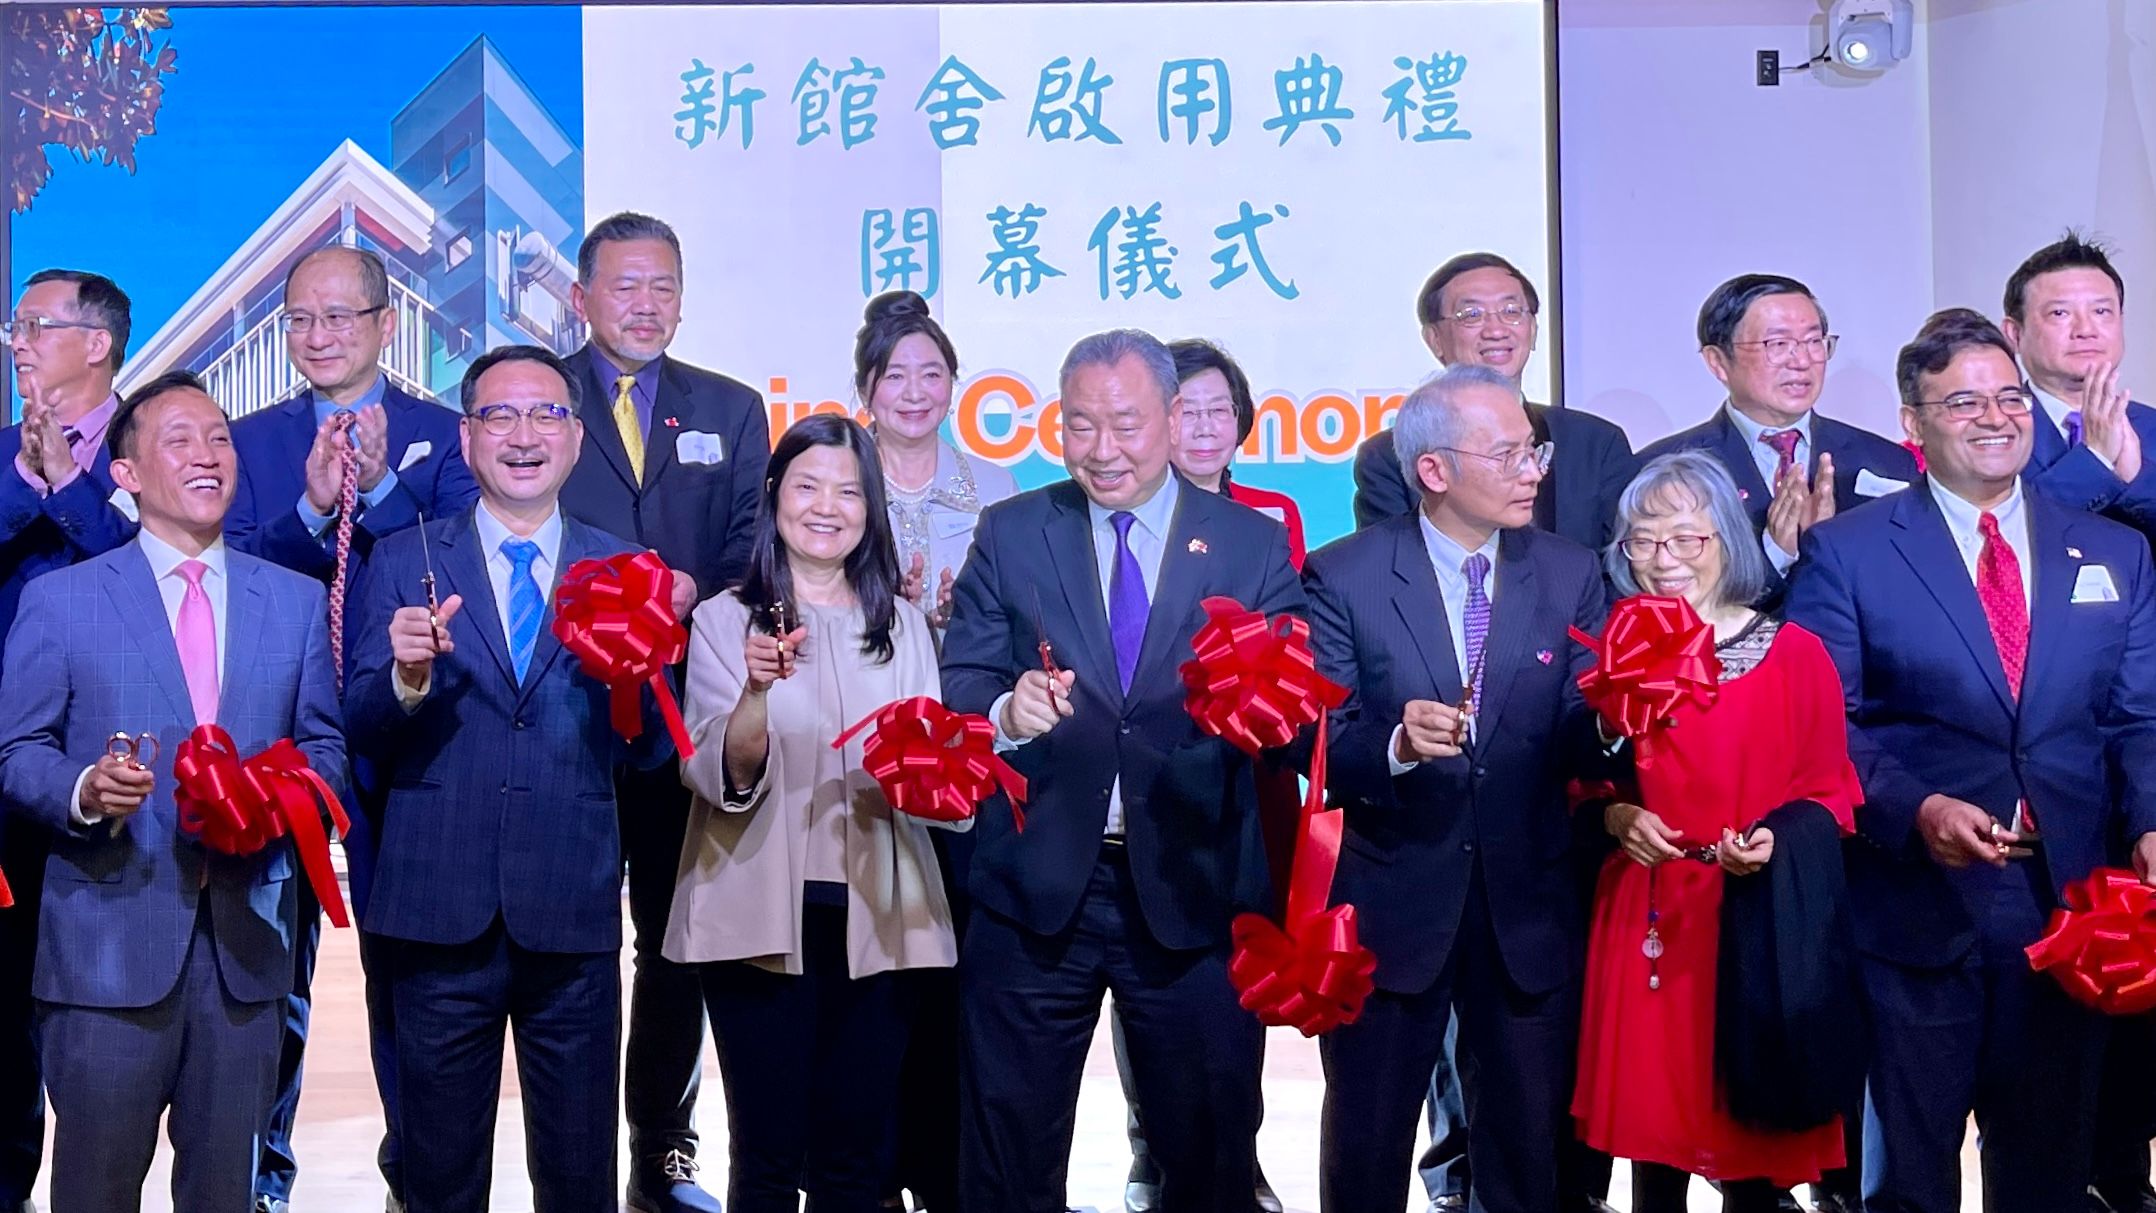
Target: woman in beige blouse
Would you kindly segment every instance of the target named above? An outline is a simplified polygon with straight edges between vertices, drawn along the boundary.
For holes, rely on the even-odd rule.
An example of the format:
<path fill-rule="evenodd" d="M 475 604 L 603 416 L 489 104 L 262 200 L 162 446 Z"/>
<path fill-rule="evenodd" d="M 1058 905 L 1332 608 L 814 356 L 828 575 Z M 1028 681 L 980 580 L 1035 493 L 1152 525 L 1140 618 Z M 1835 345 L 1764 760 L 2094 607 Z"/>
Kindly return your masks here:
<path fill-rule="evenodd" d="M 907 970 L 948 968 L 956 962 L 952 920 L 926 824 L 893 811 L 862 765 L 863 734 L 835 751 L 830 744 L 847 727 L 896 699 L 941 695 L 934 648 L 926 618 L 903 598 L 874 441 L 852 419 L 819 414 L 785 432 L 771 457 L 750 565 L 742 586 L 702 603 L 693 617 L 685 711 L 697 753 L 682 769 L 695 797 L 664 949 L 669 960 L 698 964 L 728 1101 L 731 1211 L 796 1211 L 802 1190 L 822 1213 L 875 1210 L 888 1167 L 900 1072 L 915 999 Z"/>

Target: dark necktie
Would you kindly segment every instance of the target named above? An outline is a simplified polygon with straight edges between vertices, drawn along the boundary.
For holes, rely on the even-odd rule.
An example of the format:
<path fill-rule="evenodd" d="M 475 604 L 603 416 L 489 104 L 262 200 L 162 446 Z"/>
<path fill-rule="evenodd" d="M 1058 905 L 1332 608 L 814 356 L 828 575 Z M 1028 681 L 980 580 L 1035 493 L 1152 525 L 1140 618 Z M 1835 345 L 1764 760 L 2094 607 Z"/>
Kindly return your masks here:
<path fill-rule="evenodd" d="M 1801 436 L 1795 429 L 1786 429 L 1778 431 L 1763 432 L 1758 438 L 1759 442 L 1774 449 L 1777 455 L 1777 463 L 1774 475 L 1769 486 L 1770 493 L 1777 492 L 1780 484 L 1795 463 L 1796 453 Z"/>
<path fill-rule="evenodd" d="M 1149 611 L 1149 602 L 1141 568 L 1129 544 L 1129 533 L 1136 516 L 1128 511 L 1115 511 L 1109 518 L 1116 531 L 1116 551 L 1109 591 L 1109 619 L 1122 691 L 1129 692 L 1139 660 Z"/>

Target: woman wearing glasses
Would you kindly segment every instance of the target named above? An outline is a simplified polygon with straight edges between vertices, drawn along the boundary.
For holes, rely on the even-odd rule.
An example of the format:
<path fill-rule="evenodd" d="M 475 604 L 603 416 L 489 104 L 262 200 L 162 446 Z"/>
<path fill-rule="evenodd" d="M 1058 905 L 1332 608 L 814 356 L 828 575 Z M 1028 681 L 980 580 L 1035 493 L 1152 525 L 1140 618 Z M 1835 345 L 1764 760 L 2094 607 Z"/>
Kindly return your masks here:
<path fill-rule="evenodd" d="M 1720 694 L 1707 709 L 1683 706 L 1655 737 L 1652 760 L 1636 767 L 1637 803 L 1612 803 L 1603 822 L 1622 850 L 1606 861 L 1595 891 L 1574 1114 L 1583 1141 L 1598 1150 L 1634 1161 L 1633 1208 L 1637 1213 L 1682 1213 L 1690 1174 L 1719 1181 L 1730 1213 L 1772 1213 L 1782 1190 L 1844 1162 L 1839 1118 L 1798 1133 L 1764 1131 L 1732 1117 L 1717 1081 L 1717 984 L 1722 904 L 1728 881 L 1767 881 L 1764 869 L 1777 861 L 1775 834 L 1759 824 L 1773 811 L 1803 801 L 1823 807 L 1843 835 L 1850 831 L 1858 788 L 1847 755 L 1842 692 L 1836 670 L 1818 639 L 1750 606 L 1766 587 L 1767 569 L 1730 475 L 1712 455 L 1691 450 L 1652 459 L 1624 492 L 1605 568 L 1621 594 L 1682 598 L 1712 629 L 1720 670 Z"/>
<path fill-rule="evenodd" d="M 1173 457 L 1176 468 L 1197 487 L 1224 495 L 1284 523 L 1288 531 L 1291 562 L 1300 571 L 1306 553 L 1302 515 L 1293 499 L 1286 494 L 1255 488 L 1233 478 L 1230 468 L 1239 447 L 1249 436 L 1255 424 L 1255 405 L 1249 382 L 1239 365 L 1220 347 L 1204 339 L 1183 339 L 1170 344 L 1181 386 L 1181 443 Z"/>

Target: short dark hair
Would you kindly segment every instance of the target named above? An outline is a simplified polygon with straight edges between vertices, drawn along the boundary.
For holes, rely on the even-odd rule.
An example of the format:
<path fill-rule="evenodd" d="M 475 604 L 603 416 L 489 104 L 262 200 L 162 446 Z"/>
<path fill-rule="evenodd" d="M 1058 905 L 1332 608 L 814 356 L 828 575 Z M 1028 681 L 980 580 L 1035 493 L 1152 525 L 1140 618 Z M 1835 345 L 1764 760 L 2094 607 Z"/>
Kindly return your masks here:
<path fill-rule="evenodd" d="M 1417 300 L 1417 314 L 1420 323 L 1426 325 L 1437 324 L 1444 316 L 1441 300 L 1444 289 L 1459 277 L 1476 270 L 1493 268 L 1507 272 L 1520 282 L 1529 313 L 1538 315 L 1540 307 L 1539 295 L 1533 283 L 1509 260 L 1494 252 L 1471 252 L 1454 256 L 1434 270 L 1425 281 Z"/>
<path fill-rule="evenodd" d="M 1727 355 L 1734 355 L 1734 335 L 1751 306 L 1762 298 L 1787 294 L 1800 295 L 1811 301 L 1818 313 L 1822 330 L 1831 332 L 1825 310 L 1809 287 L 1794 278 L 1772 274 L 1744 274 L 1730 279 L 1716 288 L 1701 307 L 1697 322 L 1697 336 L 1700 349 L 1719 348 Z"/>
<path fill-rule="evenodd" d="M 1191 338 L 1170 342 L 1168 348 L 1173 357 L 1180 383 L 1186 383 L 1195 376 L 1209 370 L 1219 371 L 1227 382 L 1236 419 L 1238 447 L 1248 438 L 1255 424 L 1255 407 L 1253 394 L 1247 376 L 1231 356 L 1219 346 L 1205 339 Z"/>
<path fill-rule="evenodd" d="M 2112 282 L 2118 293 L 2120 307 L 2125 304 L 2125 287 L 2122 277 L 2113 264 L 2106 246 L 2085 236 L 2076 229 L 2068 228 L 2062 238 L 2034 252 L 2013 271 L 2006 283 L 2003 315 L 2022 323 L 2028 285 L 2038 276 L 2051 272 L 2073 269 L 2093 269 L 2102 271 Z"/>
<path fill-rule="evenodd" d="M 761 506 L 754 522 L 748 563 L 736 594 L 750 614 L 750 628 L 768 627 L 766 612 L 777 603 L 796 603 L 791 567 L 777 530 L 778 494 L 787 470 L 795 459 L 813 447 L 837 447 L 850 450 L 856 458 L 862 483 L 865 527 L 862 538 L 844 561 L 845 576 L 860 606 L 863 622 L 860 652 L 877 665 L 891 660 L 896 649 L 891 633 L 896 622 L 901 582 L 896 543 L 892 532 L 878 450 L 872 435 L 850 416 L 824 413 L 803 418 L 785 430 L 771 454 L 762 488 Z"/>
<path fill-rule="evenodd" d="M 1920 400 L 1919 377 L 1944 372 L 1958 353 L 1967 349 L 1988 347 L 1997 349 L 2011 362 L 2016 358 L 2013 348 L 1998 327 L 1975 309 L 1956 307 L 1936 312 L 1926 320 L 1913 340 L 1900 349 L 1896 362 L 1897 387 L 1903 406 L 1914 407 Z"/>
<path fill-rule="evenodd" d="M 854 351 L 855 388 L 864 406 L 872 394 L 872 383 L 886 370 L 898 344 L 907 336 L 919 334 L 929 337 L 944 357 L 947 368 L 955 375 L 959 364 L 955 348 L 945 331 L 934 317 L 925 298 L 909 289 L 882 293 L 870 300 L 864 311 L 864 321 L 857 333 Z"/>
<path fill-rule="evenodd" d="M 131 301 L 112 279 L 93 272 L 56 268 L 37 271 L 26 280 L 25 288 L 48 282 L 69 282 L 77 287 L 77 319 L 97 325 L 112 337 L 109 369 L 116 373 L 124 362 L 131 331 Z"/>
<path fill-rule="evenodd" d="M 497 365 L 512 362 L 531 362 L 543 365 L 560 376 L 566 385 L 567 398 L 564 402 L 573 414 L 581 412 L 581 386 L 577 377 L 560 357 L 546 348 L 529 344 L 519 344 L 500 347 L 486 352 L 470 364 L 461 381 L 459 391 L 459 411 L 469 414 L 474 407 L 478 383 L 483 374 Z"/>
<path fill-rule="evenodd" d="M 288 300 L 293 280 L 302 267 L 311 261 L 329 254 L 344 254 L 356 258 L 358 262 L 360 283 L 365 304 L 369 308 L 387 308 L 390 304 L 388 278 L 385 264 L 379 255 L 367 249 L 331 244 L 311 251 L 298 258 L 289 269 L 282 288 L 283 297 Z"/>
<path fill-rule="evenodd" d="M 670 225 L 654 217 L 637 212 L 626 211 L 607 216 L 590 229 L 579 246 L 577 261 L 577 281 L 588 287 L 596 267 L 596 259 L 600 248 L 604 243 L 648 239 L 661 240 L 673 250 L 678 269 L 682 261 L 682 249 L 677 235 Z"/>
<path fill-rule="evenodd" d="M 171 392 L 190 389 L 208 396 L 209 392 L 205 382 L 191 370 L 175 369 L 166 371 L 138 387 L 121 401 L 108 428 L 107 447 L 109 458 L 129 458 L 129 446 L 139 427 L 140 413 L 150 404 Z"/>

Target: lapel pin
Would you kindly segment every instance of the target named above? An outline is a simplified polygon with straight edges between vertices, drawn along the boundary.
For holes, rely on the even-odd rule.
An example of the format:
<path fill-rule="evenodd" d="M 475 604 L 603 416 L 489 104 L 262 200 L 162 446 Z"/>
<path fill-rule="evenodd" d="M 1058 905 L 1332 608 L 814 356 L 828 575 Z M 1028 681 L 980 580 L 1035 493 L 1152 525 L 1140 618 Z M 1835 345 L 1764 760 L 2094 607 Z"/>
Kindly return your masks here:
<path fill-rule="evenodd" d="M 2068 555 L 2073 558 L 2078 559 L 2083 558 L 2083 553 L 2079 548 L 2070 546 L 2066 549 Z"/>
<path fill-rule="evenodd" d="M 1206 554 L 1209 549 L 1204 540 L 1198 538 L 1194 538 L 1189 541 L 1187 551 L 1193 554 Z"/>
<path fill-rule="evenodd" d="M 1738 495 L 1741 501 L 1748 501 L 1749 497 L 1749 494 L 1747 490 L 1740 488 L 1738 491 Z"/>
<path fill-rule="evenodd" d="M 1535 655 L 1538 662 L 1544 665 L 1549 665 L 1553 660 L 1554 655 L 1552 650 L 1547 649 L 1537 650 Z"/>
<path fill-rule="evenodd" d="M 679 428 L 680 422 L 678 417 L 670 416 L 663 419 L 663 424 L 669 428 Z"/>

